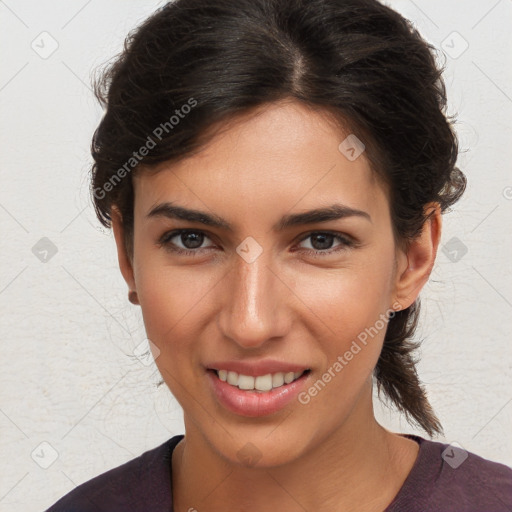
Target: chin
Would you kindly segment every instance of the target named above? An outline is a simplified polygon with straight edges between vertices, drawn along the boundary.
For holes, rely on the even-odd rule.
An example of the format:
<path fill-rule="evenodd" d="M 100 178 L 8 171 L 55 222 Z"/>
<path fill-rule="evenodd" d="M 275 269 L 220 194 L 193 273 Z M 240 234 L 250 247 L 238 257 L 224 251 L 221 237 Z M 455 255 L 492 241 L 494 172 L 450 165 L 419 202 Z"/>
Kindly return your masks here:
<path fill-rule="evenodd" d="M 231 436 L 224 432 L 214 434 L 213 438 L 206 436 L 217 453 L 231 464 L 248 469 L 267 469 L 292 463 L 301 456 L 308 439 L 304 431 L 296 436 L 291 434 L 290 429 L 285 430 L 278 436 L 271 433 L 275 426 L 269 427 L 261 427 L 255 432 L 254 425 L 242 432 L 237 432 L 232 428 L 228 428 Z"/>

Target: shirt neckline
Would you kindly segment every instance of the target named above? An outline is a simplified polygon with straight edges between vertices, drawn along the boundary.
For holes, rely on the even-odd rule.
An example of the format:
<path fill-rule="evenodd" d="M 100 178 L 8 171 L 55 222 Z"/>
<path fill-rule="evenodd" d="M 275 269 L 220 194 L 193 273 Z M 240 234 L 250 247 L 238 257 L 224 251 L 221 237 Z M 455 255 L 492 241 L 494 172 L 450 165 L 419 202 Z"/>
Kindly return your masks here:
<path fill-rule="evenodd" d="M 427 482 L 429 479 L 424 470 L 433 467 L 430 462 L 434 463 L 434 455 L 432 449 L 433 443 L 418 435 L 412 434 L 407 434 L 397 433 L 401 436 L 412 440 L 418 443 L 419 449 L 416 459 L 410 471 L 399 490 L 391 502 L 383 512 L 393 512 L 401 510 L 401 505 L 407 505 L 413 492 L 417 501 L 421 501 L 424 495 L 428 490 Z"/>
<path fill-rule="evenodd" d="M 419 450 L 415 461 L 410 471 L 400 489 L 391 502 L 383 512 L 391 512 L 398 511 L 402 502 L 406 503 L 412 491 L 417 494 L 420 489 L 426 489 L 426 486 L 420 485 L 427 475 L 422 474 L 421 468 L 432 467 L 428 463 L 434 457 L 431 449 L 429 450 L 430 443 L 424 438 L 419 435 L 396 433 L 401 436 L 413 440 L 419 445 Z M 173 436 L 169 441 L 168 463 L 170 484 L 171 503 L 173 503 L 172 474 L 172 455 L 177 445 L 185 436 L 184 434 Z"/>

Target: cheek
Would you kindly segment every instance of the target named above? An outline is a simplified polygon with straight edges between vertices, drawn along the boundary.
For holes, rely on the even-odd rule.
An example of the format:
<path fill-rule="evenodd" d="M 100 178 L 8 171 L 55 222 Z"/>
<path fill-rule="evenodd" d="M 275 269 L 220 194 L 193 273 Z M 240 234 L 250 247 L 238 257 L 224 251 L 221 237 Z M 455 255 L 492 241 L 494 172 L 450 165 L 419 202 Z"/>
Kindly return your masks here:
<path fill-rule="evenodd" d="M 309 323 L 309 331 L 314 334 L 315 342 L 324 356 L 325 371 L 329 369 L 339 377 L 329 389 L 338 391 L 331 396 L 347 395 L 349 388 L 355 392 L 372 371 L 378 361 L 387 326 L 387 320 L 384 314 L 391 308 L 392 258 L 390 251 L 387 258 L 383 250 L 380 258 L 361 259 L 358 263 L 335 271 L 316 268 L 314 272 L 306 272 L 296 275 L 295 284 L 296 294 L 303 300 L 302 320 Z M 341 371 L 339 366 L 332 368 L 339 356 L 343 358 Z"/>
<path fill-rule="evenodd" d="M 160 348 L 163 357 L 170 351 L 172 342 L 172 350 L 173 356 L 185 349 L 187 341 L 197 333 L 201 331 L 208 322 L 208 311 L 211 306 L 217 282 L 222 278 L 222 274 L 217 275 L 207 271 L 200 271 L 198 267 L 187 268 L 183 266 L 167 266 L 154 262 L 147 258 L 144 265 L 139 266 L 137 277 L 137 289 L 147 335 Z"/>
<path fill-rule="evenodd" d="M 308 308 L 332 331 L 337 334 L 353 333 L 357 330 L 373 324 L 378 316 L 391 307 L 392 275 L 392 259 L 382 257 L 358 262 L 336 270 L 316 269 L 295 274 L 293 281 L 293 290 Z"/>

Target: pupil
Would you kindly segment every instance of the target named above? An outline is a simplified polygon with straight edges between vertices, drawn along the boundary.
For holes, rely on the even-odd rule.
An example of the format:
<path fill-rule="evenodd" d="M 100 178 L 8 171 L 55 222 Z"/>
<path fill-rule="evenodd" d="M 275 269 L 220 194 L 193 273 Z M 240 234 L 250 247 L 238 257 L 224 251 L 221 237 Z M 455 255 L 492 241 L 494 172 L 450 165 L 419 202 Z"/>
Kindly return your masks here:
<path fill-rule="evenodd" d="M 332 244 L 333 235 L 327 234 L 317 234 L 312 236 L 312 246 L 316 249 L 320 250 L 321 249 L 329 249 Z M 320 239 L 320 247 L 315 247 L 315 245 L 314 241 Z M 326 241 L 327 238 L 327 243 Z"/>
<path fill-rule="evenodd" d="M 197 233 L 182 233 L 182 242 L 184 246 L 190 249 L 196 248 L 201 246 L 203 241 L 203 237 L 204 235 Z M 187 243 L 191 240 L 192 240 L 192 244 L 191 246 Z"/>

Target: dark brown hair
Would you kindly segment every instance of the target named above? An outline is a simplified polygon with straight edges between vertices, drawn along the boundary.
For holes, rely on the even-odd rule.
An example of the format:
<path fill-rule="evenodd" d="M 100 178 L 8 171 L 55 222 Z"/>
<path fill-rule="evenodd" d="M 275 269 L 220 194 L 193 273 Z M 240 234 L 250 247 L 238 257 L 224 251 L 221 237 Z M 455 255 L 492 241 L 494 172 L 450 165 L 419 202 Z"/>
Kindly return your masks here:
<path fill-rule="evenodd" d="M 366 144 L 366 157 L 389 191 L 392 222 L 397 242 L 405 245 L 417 236 L 428 217 L 425 208 L 430 202 L 438 202 L 443 213 L 463 194 L 467 180 L 456 166 L 458 148 L 452 122 L 446 115 L 446 91 L 432 46 L 425 42 L 411 24 L 396 12 L 374 0 L 178 0 L 164 5 L 127 36 L 123 50 L 95 79 L 95 95 L 106 110 L 92 140 L 93 165 L 91 191 L 97 216 L 105 227 L 111 226 L 111 208 L 115 205 L 122 213 L 127 251 L 133 255 L 133 174 L 165 161 L 178 161 L 195 153 L 216 133 L 211 127 L 261 105 L 289 98 L 329 113 Z M 380 397 L 381 389 L 410 422 L 420 425 L 430 435 L 443 432 L 418 378 L 412 353 L 421 344 L 412 340 L 418 320 L 420 301 L 390 318 L 382 351 L 374 372 Z"/>

